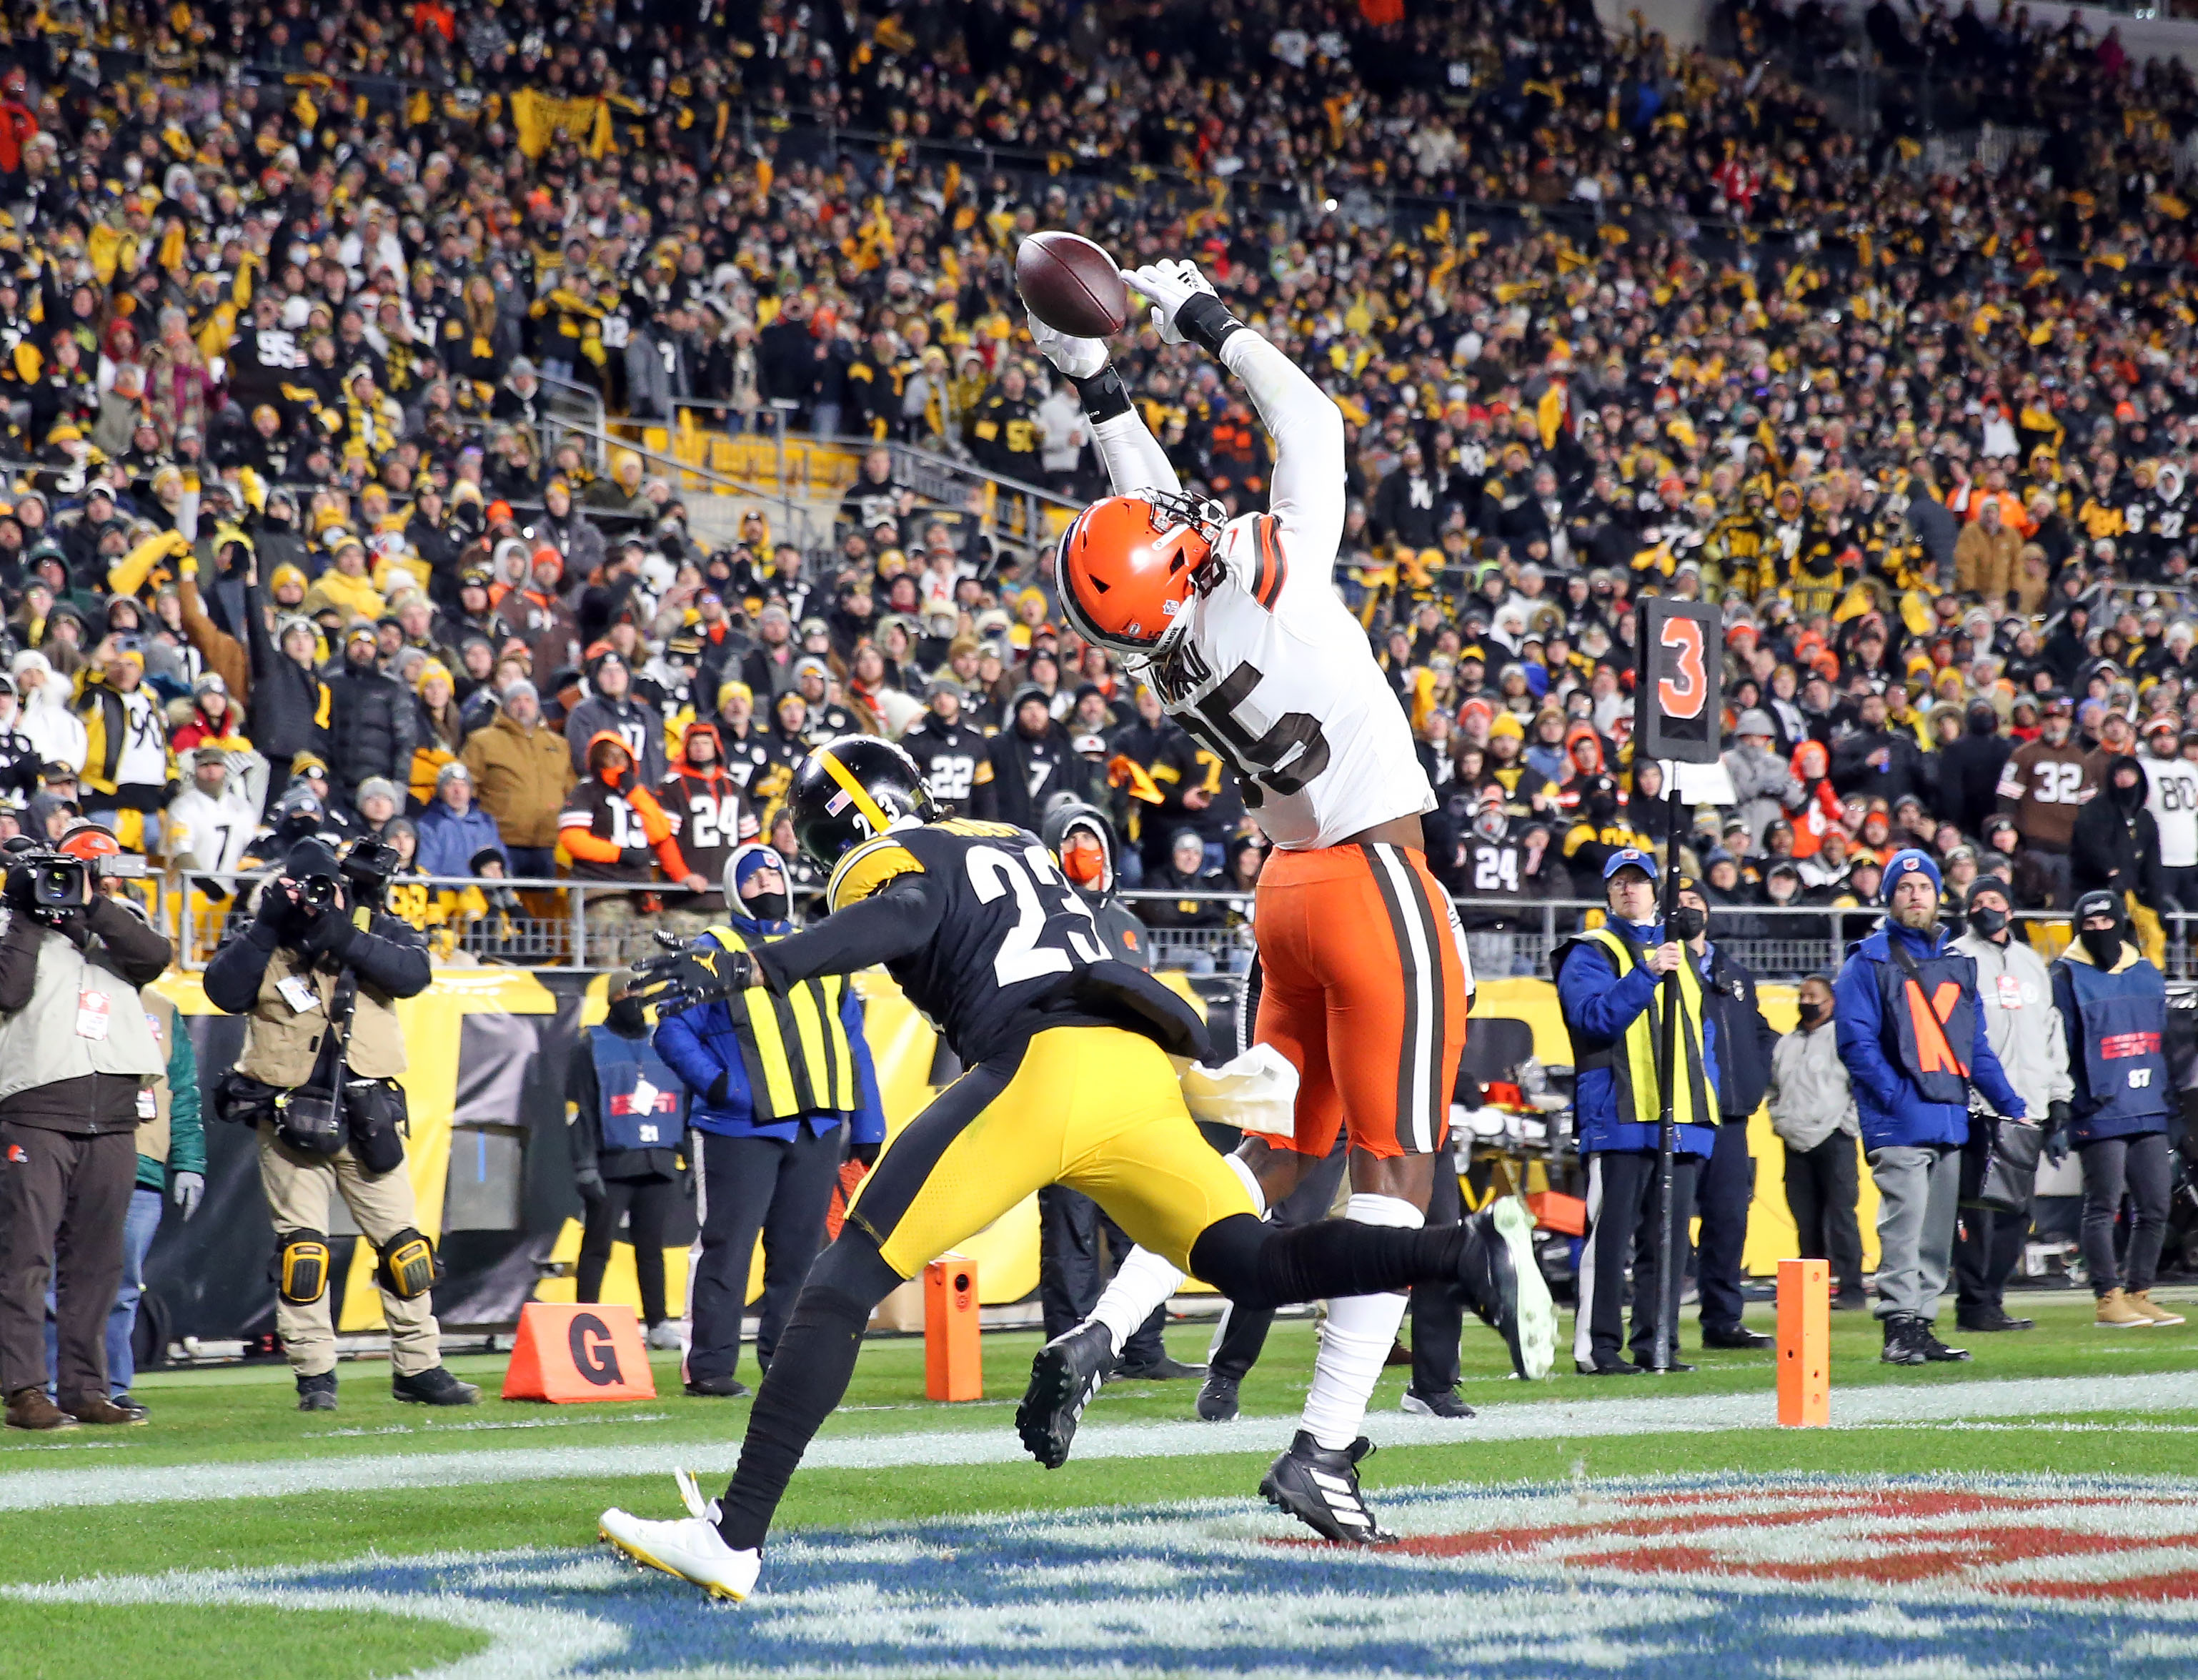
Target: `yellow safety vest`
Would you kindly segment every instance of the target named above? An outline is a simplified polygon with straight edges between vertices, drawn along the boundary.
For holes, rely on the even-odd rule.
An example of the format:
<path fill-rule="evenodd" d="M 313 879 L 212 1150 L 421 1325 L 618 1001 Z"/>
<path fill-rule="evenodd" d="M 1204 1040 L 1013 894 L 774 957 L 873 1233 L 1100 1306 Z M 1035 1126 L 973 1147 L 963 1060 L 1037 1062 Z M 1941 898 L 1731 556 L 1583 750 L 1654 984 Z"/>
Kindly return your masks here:
<path fill-rule="evenodd" d="M 1649 1005 L 1630 1025 L 1619 1046 L 1582 1060 L 1579 1066 L 1604 1065 L 1612 1071 L 1621 1119 L 1653 1126 L 1660 1122 L 1661 1104 L 1660 1049 L 1665 988 L 1660 981 Z M 1673 1096 L 1673 1117 L 1677 1125 L 1716 1125 L 1720 1113 L 1706 1077 L 1701 981 L 1690 952 L 1678 968 L 1681 1003 L 1678 1046 L 1684 1073 Z M 1608 953 L 1617 978 L 1622 981 L 1637 965 L 1640 949 L 1607 927 L 1580 935 L 1580 942 L 1596 944 Z"/>
<path fill-rule="evenodd" d="M 748 1079 L 753 1113 L 759 1120 L 782 1120 L 828 1113 L 852 1113 L 858 1106 L 852 1054 L 840 1015 L 846 980 L 834 974 L 800 982 L 782 997 L 760 985 L 746 989 L 731 1012 Z M 728 950 L 745 950 L 770 942 L 770 934 L 751 940 L 723 924 L 710 927 L 707 933 Z"/>

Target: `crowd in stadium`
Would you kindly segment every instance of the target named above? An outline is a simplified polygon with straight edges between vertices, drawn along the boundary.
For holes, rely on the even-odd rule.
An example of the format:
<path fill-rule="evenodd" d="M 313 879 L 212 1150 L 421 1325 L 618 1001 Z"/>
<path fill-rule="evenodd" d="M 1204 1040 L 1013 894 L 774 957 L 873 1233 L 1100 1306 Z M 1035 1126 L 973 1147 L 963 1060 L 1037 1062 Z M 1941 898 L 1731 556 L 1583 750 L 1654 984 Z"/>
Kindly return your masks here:
<path fill-rule="evenodd" d="M 1105 655 L 1060 629 L 1049 568 L 971 508 L 928 504 L 873 450 L 823 552 L 776 540 L 759 508 L 729 544 L 698 538 L 677 487 L 630 451 L 596 458 L 548 427 L 545 377 L 594 387 L 612 416 L 747 428 L 782 404 L 795 429 L 927 448 L 1073 497 L 1100 485 L 1074 393 L 1031 352 L 1010 273 L 1022 233 L 1075 225 L 1129 261 L 1182 253 L 1331 391 L 1348 421 L 1353 504 L 1335 574 L 1410 716 L 1439 797 L 1430 857 L 1461 898 L 1595 898 L 1611 850 L 1680 840 L 1717 904 L 1870 904 L 1882 860 L 1919 843 L 1956 885 L 1997 871 L 2030 910 L 2102 886 L 2198 908 L 2198 699 L 2189 682 L 2194 313 L 2180 146 L 2198 102 L 2180 65 L 2131 62 L 2116 38 L 1962 11 L 1900 35 L 1922 55 L 2052 96 L 2053 132 L 2004 170 L 1923 174 L 1904 141 L 1858 142 L 1778 73 L 1600 29 L 1585 7 L 1468 5 L 1398 20 L 1385 8 L 907 4 L 881 17 L 762 3 L 676 18 L 661 9 L 280 4 L 40 9 L 0 40 L 0 406 L 11 463 L 0 534 L 9 680 L 0 686 L 0 834 L 94 816 L 163 868 L 236 871 L 311 828 L 383 834 L 426 884 L 392 901 L 446 930 L 443 956 L 510 955 L 511 881 L 570 875 L 708 915 L 730 849 L 760 834 L 806 876 L 775 805 L 808 744 L 856 729 L 904 738 L 955 805 L 1033 826 L 1061 793 L 1102 805 L 1122 831 L 1125 883 L 1193 894 L 1255 881 L 1265 843 L 1231 779 Z M 1651 590 L 1723 602 L 1728 773 L 1674 835 L 1655 769 L 1631 753 L 1633 602 Z M 1265 435 L 1214 367 L 1144 332 L 1116 357 L 1182 475 L 1235 509 L 1264 495 Z M 1156 926 L 1218 926 L 1232 910 L 1195 895 L 1146 904 Z M 1815 23 L 1743 7 L 1733 21 L 1750 51 Z M 1482 904 L 1468 925 L 1502 932 L 1515 914 Z"/>

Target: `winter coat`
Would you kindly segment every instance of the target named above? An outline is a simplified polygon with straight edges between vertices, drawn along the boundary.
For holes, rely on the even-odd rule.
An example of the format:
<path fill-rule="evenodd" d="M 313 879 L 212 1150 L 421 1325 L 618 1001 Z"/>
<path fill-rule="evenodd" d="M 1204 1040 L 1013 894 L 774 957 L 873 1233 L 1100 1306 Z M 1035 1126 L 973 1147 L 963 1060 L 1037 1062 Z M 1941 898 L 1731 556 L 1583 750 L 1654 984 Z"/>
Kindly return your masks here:
<path fill-rule="evenodd" d="M 1997 811 L 1997 788 L 2005 764 L 2017 743 L 1998 731 L 1998 718 L 1988 702 L 1978 701 L 1969 707 L 1964 735 L 1945 747 L 1939 756 L 1939 793 L 1931 808 L 1968 834 L 1980 834 L 1984 823 Z"/>
<path fill-rule="evenodd" d="M 431 802 L 416 823 L 418 843 L 415 867 L 421 875 L 435 877 L 470 878 L 474 875 L 470 860 L 484 848 L 505 849 L 497 821 L 476 802 L 461 816 L 439 798 Z M 505 859 L 506 874 L 510 874 L 509 856 Z"/>
<path fill-rule="evenodd" d="M 2107 762 L 2096 792 L 2079 811 L 2070 846 L 2072 892 L 2077 896 L 2094 889 L 2136 893 L 2143 904 L 2157 904 L 2162 899 L 2158 872 L 2160 845 L 2155 818 L 2144 806 L 2148 788 L 2136 758 L 2125 754 Z M 2140 769 L 2139 778 L 2134 788 L 2118 790 L 2114 785 L 2115 773 L 2124 763 Z"/>
<path fill-rule="evenodd" d="M 346 799 L 355 800 L 359 782 L 377 776 L 402 787 L 409 785 L 417 721 L 413 699 L 395 679 L 375 669 L 343 664 L 330 666 L 327 673 L 329 757 L 332 782 Z"/>
<path fill-rule="evenodd" d="M 662 1019 L 654 1041 L 658 1053 L 691 1089 L 690 1125 L 698 1130 L 729 1136 L 754 1136 L 791 1140 L 804 1125 L 815 1132 L 837 1129 L 839 1116 L 825 1115 L 777 1122 L 756 1120 L 753 1094 L 733 1012 L 734 1000 L 720 1000 Z M 852 983 L 844 986 L 840 1016 L 854 1064 L 857 1107 L 850 1117 L 852 1143 L 877 1143 L 885 1140 L 885 1125 L 876 1075 L 864 1035 L 863 1006 Z M 730 914 L 724 924 L 747 939 L 790 933 L 791 924 L 782 921 L 766 922 Z M 706 944 L 719 947 L 720 942 L 705 934 Z"/>
<path fill-rule="evenodd" d="M 1856 1106 L 1849 1078 L 1838 1053 L 1836 1032 L 1829 1021 L 1813 1030 L 1799 1028 L 1781 1037 L 1773 1052 L 1768 1097 L 1772 1127 L 1790 1152 L 1807 1152 L 1837 1133 L 1857 1136 L 1859 1129 Z"/>
<path fill-rule="evenodd" d="M 1619 1046 L 1634 1021 L 1648 1008 L 1662 980 L 1644 966 L 1636 966 L 1620 980 L 1607 952 L 1597 944 L 1583 940 L 1567 947 L 1556 979 L 1561 1010 L 1578 1060 Z M 1653 1150 L 1658 1147 L 1656 1127 L 1619 1113 L 1618 1084 L 1610 1069 L 1596 1067 L 1580 1072 L 1575 1084 L 1576 1129 L 1581 1153 Z M 1678 1154 L 1707 1157 L 1715 1144 L 1715 1128 L 1709 1125 L 1678 1126 Z M 1705 1008 L 1703 1024 L 1703 1077 L 1712 1090 L 1718 1090 L 1717 1022 Z M 1606 926 L 1650 952 L 1665 940 L 1661 924 L 1627 924 L 1613 918 Z"/>
<path fill-rule="evenodd" d="M 499 714 L 491 724 L 468 737 L 462 758 L 474 782 L 477 806 L 491 814 L 506 846 L 548 849 L 556 843 L 558 815 L 577 777 L 564 739 L 550 725 L 538 721 L 528 730 L 506 714 Z"/>
<path fill-rule="evenodd" d="M 1852 1081 L 1864 1148 L 1939 1146 L 1960 1147 L 1969 1136 L 1969 1104 L 1928 1101 L 1899 1055 L 1899 1023 L 1886 1006 L 1888 977 L 1904 980 L 1887 941 L 1899 937 L 1913 960 L 1920 963 L 1947 955 L 1941 929 L 1921 935 L 1887 922 L 1852 946 L 1834 986 L 1839 1054 Z M 2026 1105 L 2010 1084 L 1989 1042 L 1982 1010 L 1972 1003 L 1968 1043 L 1948 1046 L 1965 1061 L 1967 1084 L 1983 1093 L 1995 1112 L 2010 1118 L 2026 1118 Z M 1974 999 L 1974 963 L 1957 951 L 1952 961 L 1968 975 L 1967 991 Z"/>
<path fill-rule="evenodd" d="M 1759 846 L 1769 824 L 1781 816 L 1800 809 L 1806 799 L 1806 790 L 1788 764 L 1776 753 L 1743 744 L 1736 746 L 1724 754 L 1724 764 L 1733 783 L 1736 817 L 1747 823 L 1752 841 Z"/>
<path fill-rule="evenodd" d="M 1714 1026 L 1718 1055 L 1717 1087 L 1721 1117 L 1727 1122 L 1744 1124 L 1762 1102 L 1770 1082 L 1771 1056 L 1778 1038 L 1761 1014 L 1755 976 L 1723 946 L 1712 940 L 1707 963 L 1694 958 L 1703 980 L 1705 1014 Z"/>
<path fill-rule="evenodd" d="M 2003 945 L 1968 931 L 1954 940 L 1951 948 L 1971 957 L 1977 965 L 1979 997 L 1987 1037 L 2010 1083 L 2023 1098 L 2032 1119 L 2042 1119 L 2050 1102 L 2068 1101 L 2073 1093 L 2063 1031 L 2045 962 L 2016 931 Z"/>

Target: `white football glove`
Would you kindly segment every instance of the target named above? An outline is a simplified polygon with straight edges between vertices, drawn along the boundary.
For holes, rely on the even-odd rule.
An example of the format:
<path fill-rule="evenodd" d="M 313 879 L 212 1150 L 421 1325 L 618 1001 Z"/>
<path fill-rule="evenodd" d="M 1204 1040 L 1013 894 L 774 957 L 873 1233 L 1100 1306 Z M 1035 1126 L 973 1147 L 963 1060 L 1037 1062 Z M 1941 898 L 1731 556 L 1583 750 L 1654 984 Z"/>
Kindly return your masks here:
<path fill-rule="evenodd" d="M 1026 311 L 1028 331 L 1038 349 L 1057 370 L 1070 380 L 1079 381 L 1094 377 L 1106 367 L 1109 353 L 1102 340 L 1074 337 L 1058 331 Z"/>
<path fill-rule="evenodd" d="M 1174 324 L 1177 313 L 1189 299 L 1198 293 L 1215 294 L 1215 288 L 1194 263 L 1187 259 L 1175 259 L 1119 271 L 1124 282 L 1151 303 L 1151 323 L 1165 343 L 1183 344 L 1186 340 Z"/>

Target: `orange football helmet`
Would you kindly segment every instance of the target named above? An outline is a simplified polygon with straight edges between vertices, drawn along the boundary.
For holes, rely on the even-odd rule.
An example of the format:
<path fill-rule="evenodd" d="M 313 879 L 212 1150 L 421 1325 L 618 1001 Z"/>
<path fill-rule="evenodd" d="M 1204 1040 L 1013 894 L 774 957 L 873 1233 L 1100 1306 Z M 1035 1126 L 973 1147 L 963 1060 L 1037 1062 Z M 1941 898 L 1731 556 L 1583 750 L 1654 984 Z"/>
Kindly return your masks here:
<path fill-rule="evenodd" d="M 1188 631 L 1190 602 L 1201 586 L 1224 523 L 1220 504 L 1181 494 L 1154 491 L 1138 496 L 1114 496 L 1092 503 L 1070 524 L 1056 551 L 1056 579 L 1059 599 L 1070 624 L 1084 639 L 1122 654 L 1150 660 L 1164 653 Z"/>

